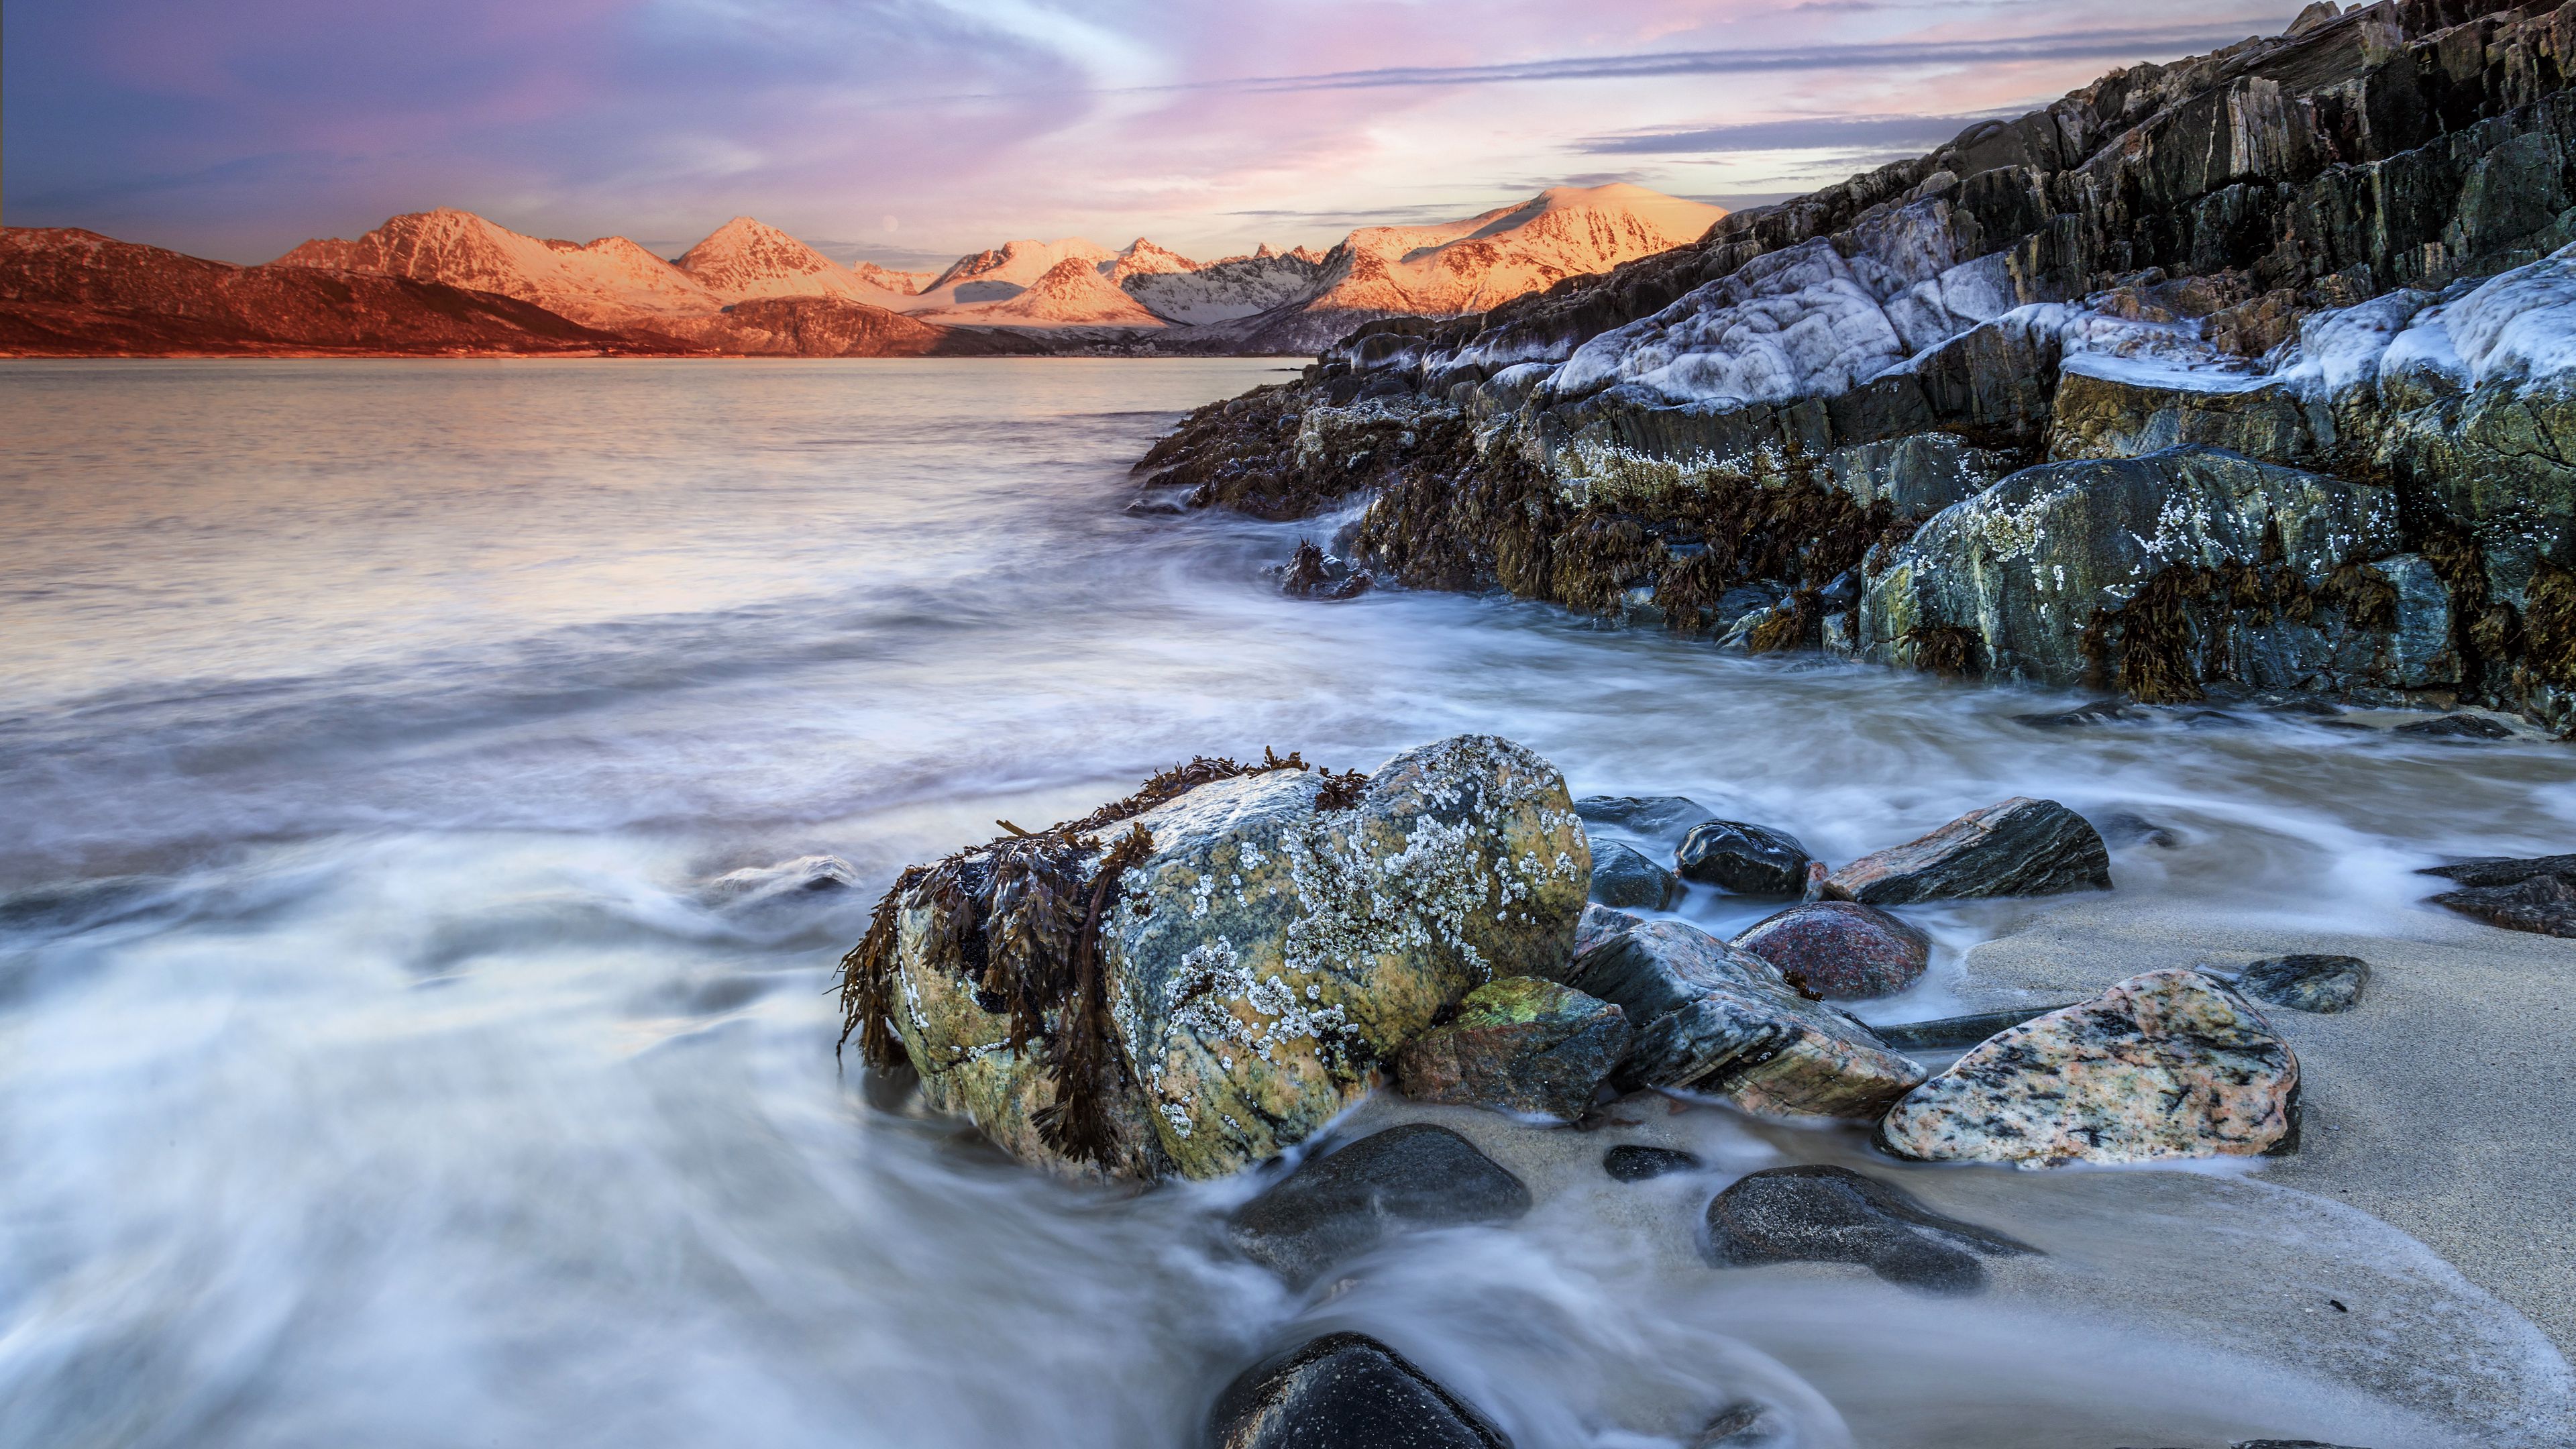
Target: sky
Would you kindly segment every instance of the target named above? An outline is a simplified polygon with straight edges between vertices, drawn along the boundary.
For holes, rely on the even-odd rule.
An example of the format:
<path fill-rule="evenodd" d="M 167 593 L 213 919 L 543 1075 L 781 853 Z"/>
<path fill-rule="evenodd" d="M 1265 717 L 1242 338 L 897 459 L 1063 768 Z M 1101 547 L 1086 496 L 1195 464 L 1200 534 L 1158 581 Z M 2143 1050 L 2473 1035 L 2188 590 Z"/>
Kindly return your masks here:
<path fill-rule="evenodd" d="M 0 59 L 1 212 L 9 225 L 68 225 L 229 261 L 266 261 L 310 236 L 353 236 L 400 212 L 454 205 L 528 233 L 580 240 L 620 233 L 671 256 L 736 214 L 755 215 L 848 260 L 926 267 L 1013 238 L 1082 235 L 1113 246 L 1143 235 L 1199 258 L 1337 240 L 1354 225 L 1463 218 L 1557 185 L 1627 181 L 1732 207 L 1772 201 L 1938 144 L 1981 116 L 2026 111 L 2121 65 L 2168 60 L 2287 26 L 2298 0 L 1531 0 L 224 0 L 8 0 Z"/>

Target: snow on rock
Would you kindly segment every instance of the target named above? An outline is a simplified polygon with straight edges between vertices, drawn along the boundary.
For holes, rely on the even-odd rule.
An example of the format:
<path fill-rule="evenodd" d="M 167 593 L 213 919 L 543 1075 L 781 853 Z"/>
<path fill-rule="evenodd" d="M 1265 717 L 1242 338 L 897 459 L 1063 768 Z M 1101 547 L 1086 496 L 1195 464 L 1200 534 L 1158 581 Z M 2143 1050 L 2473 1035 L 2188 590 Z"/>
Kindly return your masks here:
<path fill-rule="evenodd" d="M 1025 288 L 1004 299 L 970 306 L 931 310 L 921 315 L 943 322 L 1026 327 L 1093 326 L 1097 327 L 1162 328 L 1165 323 L 1104 276 L 1096 259 L 1073 254 L 1057 262 Z"/>
<path fill-rule="evenodd" d="M 798 239 L 748 216 L 737 216 L 689 250 L 675 265 L 728 304 L 760 298 L 799 296 L 830 296 L 891 309 L 901 308 L 908 301 L 910 287 L 891 288 L 836 263 Z"/>
<path fill-rule="evenodd" d="M 1192 271 L 1132 274 L 1121 280 L 1123 288 L 1157 316 L 1181 325 L 1202 326 L 1239 320 L 1309 295 L 1314 289 L 1321 270 L 1320 259 L 1300 252 L 1275 253 L 1265 246 L 1253 255 L 1206 264 Z"/>
<path fill-rule="evenodd" d="M 1114 284 L 1123 284 L 1129 277 L 1196 272 L 1200 264 L 1140 236 L 1117 255 L 1115 261 L 1103 266 L 1103 275 Z"/>
<path fill-rule="evenodd" d="M 587 326 L 616 329 L 718 313 L 723 302 L 695 278 L 624 237 L 607 237 L 584 244 L 526 236 L 469 212 L 444 208 L 397 216 L 359 238 L 308 240 L 277 259 L 276 265 L 360 271 L 440 283 L 529 301 Z"/>
<path fill-rule="evenodd" d="M 1595 338 L 1577 350 L 1547 385 L 1552 396 L 1571 399 L 1623 383 L 1666 404 L 1779 402 L 1822 393 L 1839 392 L 1904 360 L 1909 352 L 1879 301 L 1829 241 L 1818 239 L 1758 258 L 1726 277 L 1705 285 L 1663 311 Z"/>
<path fill-rule="evenodd" d="M 1095 265 L 1115 262 L 1116 252 L 1082 238 L 1067 238 L 1056 241 L 1014 240 L 996 248 L 962 257 L 920 290 L 910 305 L 915 310 L 950 309 L 1007 301 L 1019 295 L 1063 261 L 1076 258 Z"/>

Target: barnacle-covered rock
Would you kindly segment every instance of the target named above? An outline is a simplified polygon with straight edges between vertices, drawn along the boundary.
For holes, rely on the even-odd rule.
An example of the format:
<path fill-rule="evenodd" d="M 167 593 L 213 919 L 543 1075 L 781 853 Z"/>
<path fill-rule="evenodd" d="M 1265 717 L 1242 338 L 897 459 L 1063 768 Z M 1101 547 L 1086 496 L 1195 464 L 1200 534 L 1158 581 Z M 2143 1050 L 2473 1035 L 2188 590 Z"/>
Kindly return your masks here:
<path fill-rule="evenodd" d="M 929 1105 L 969 1116 L 1002 1147 L 1029 1161 L 1132 1178 L 1220 1176 L 1297 1144 L 1367 1090 L 1393 1053 L 1473 988 L 1495 977 L 1558 973 L 1569 956 L 1591 874 L 1588 845 L 1559 773 L 1536 754 L 1495 736 L 1461 736 L 1402 753 L 1370 777 L 1319 775 L 1293 756 L 1250 768 L 1206 760 L 1159 777 L 1134 799 L 1038 835 L 1016 835 L 905 874 L 848 967 L 848 1021 L 872 1062 L 899 1052 L 919 1071 Z"/>
<path fill-rule="evenodd" d="M 1569 955 L 1591 877 L 1588 844 L 1559 772 L 1531 751 L 1493 736 L 1462 736 L 1405 752 L 1374 773 L 1349 809 L 1318 810 L 1319 781 L 1304 772 L 1277 772 L 1206 786 L 1137 819 L 1155 836 L 1156 854 L 1129 873 L 1127 889 L 1103 929 L 1118 1031 L 1174 1168 L 1191 1178 L 1221 1175 L 1294 1146 L 1367 1090 L 1377 1066 L 1473 988 L 1496 977 L 1555 973 Z"/>

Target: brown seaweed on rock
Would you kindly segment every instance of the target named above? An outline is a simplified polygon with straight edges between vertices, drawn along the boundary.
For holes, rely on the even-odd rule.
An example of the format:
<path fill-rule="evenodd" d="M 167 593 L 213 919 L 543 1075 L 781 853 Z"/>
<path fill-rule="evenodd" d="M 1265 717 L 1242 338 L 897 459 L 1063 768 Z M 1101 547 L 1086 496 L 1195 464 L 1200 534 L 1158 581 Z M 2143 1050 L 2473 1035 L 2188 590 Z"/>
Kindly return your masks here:
<path fill-rule="evenodd" d="M 1040 1042 L 1055 1100 L 1033 1119 L 1044 1143 L 1074 1160 L 1109 1166 L 1116 1141 L 1099 1084 L 1107 1073 L 1129 1070 L 1114 1038 L 1100 947 L 1101 926 L 1118 901 L 1122 877 L 1155 850 L 1150 831 L 1138 824 L 1105 846 L 1101 834 L 1200 786 L 1246 775 L 1311 768 L 1296 751 L 1283 757 L 1269 748 L 1256 764 L 1203 756 L 1156 773 L 1131 794 L 1079 818 L 1033 832 L 999 821 L 1006 833 L 982 845 L 962 849 L 929 866 L 908 866 L 876 904 L 867 933 L 840 961 L 843 1028 L 835 1055 L 857 1036 L 861 1060 L 872 1069 L 891 1069 L 907 1063 L 895 1024 L 900 918 L 905 910 L 933 906 L 928 954 L 973 983 L 978 1006 L 1009 1017 L 1009 1048 Z M 1359 772 L 1322 771 L 1317 809 L 1342 809 L 1355 804 L 1367 777 Z"/>

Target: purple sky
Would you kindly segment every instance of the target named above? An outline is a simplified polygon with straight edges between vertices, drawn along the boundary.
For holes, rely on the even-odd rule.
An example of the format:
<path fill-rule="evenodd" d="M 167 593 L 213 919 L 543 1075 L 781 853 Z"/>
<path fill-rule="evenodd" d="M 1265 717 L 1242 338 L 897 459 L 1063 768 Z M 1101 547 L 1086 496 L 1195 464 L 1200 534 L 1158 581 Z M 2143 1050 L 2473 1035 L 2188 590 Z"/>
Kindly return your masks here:
<path fill-rule="evenodd" d="M 671 254 L 739 212 L 783 226 L 840 256 L 922 265 L 1014 237 L 1082 235 L 1116 246 L 1142 233 L 1196 256 L 1335 239 L 1354 224 L 1460 217 L 1555 184 L 1626 180 L 1727 205 L 1770 200 L 1930 146 L 1982 113 L 2028 108 L 2124 63 L 2165 59 L 2285 26 L 2299 0 L 1791 0 L 1189 0 L 430 0 L 8 0 L 5 56 L 6 222 L 74 226 L 232 260 L 265 260 L 310 235 L 354 235 L 398 211 L 457 205 L 529 232 L 578 239 L 619 232 Z"/>

